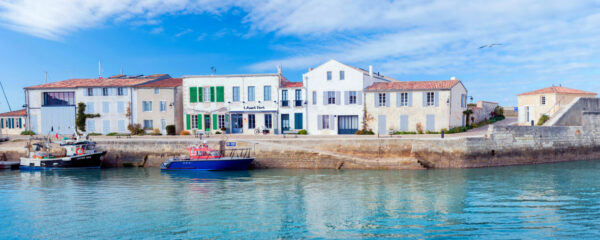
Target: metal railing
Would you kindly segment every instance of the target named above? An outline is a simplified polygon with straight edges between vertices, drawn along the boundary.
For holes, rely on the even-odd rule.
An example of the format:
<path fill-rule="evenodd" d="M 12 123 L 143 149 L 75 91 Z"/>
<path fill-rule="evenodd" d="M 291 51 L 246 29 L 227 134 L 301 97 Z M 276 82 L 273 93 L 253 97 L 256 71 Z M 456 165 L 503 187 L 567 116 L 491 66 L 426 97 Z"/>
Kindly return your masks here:
<path fill-rule="evenodd" d="M 249 158 L 251 155 L 251 148 L 237 148 L 233 149 L 225 149 L 223 154 L 222 157 L 241 158 Z"/>
<path fill-rule="evenodd" d="M 288 107 L 289 105 L 289 101 L 287 100 L 282 100 L 281 102 L 281 106 L 284 107 Z"/>
<path fill-rule="evenodd" d="M 302 100 L 295 100 L 295 106 L 297 107 L 301 107 L 302 105 Z"/>

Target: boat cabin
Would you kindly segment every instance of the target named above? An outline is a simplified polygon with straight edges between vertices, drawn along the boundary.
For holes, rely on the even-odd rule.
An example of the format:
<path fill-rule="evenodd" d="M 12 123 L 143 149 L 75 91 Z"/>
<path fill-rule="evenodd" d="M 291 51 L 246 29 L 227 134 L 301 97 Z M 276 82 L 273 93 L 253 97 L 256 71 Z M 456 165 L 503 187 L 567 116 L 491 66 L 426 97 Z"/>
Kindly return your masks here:
<path fill-rule="evenodd" d="M 199 145 L 201 146 L 197 146 L 186 148 L 188 149 L 190 158 L 195 159 L 211 159 L 220 158 L 221 156 L 220 152 L 214 149 L 209 148 L 205 145 Z"/>

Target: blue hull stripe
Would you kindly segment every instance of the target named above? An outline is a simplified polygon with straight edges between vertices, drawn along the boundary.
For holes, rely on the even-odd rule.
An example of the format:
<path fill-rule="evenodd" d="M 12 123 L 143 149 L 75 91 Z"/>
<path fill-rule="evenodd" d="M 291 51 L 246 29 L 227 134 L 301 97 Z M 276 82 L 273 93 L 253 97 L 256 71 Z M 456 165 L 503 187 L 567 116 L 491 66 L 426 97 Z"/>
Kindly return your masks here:
<path fill-rule="evenodd" d="M 166 170 L 203 170 L 207 171 L 230 170 L 244 170 L 248 168 L 253 159 L 239 159 L 237 160 L 201 160 L 179 161 L 175 161 L 170 163 L 165 169 L 164 165 L 161 169 Z"/>

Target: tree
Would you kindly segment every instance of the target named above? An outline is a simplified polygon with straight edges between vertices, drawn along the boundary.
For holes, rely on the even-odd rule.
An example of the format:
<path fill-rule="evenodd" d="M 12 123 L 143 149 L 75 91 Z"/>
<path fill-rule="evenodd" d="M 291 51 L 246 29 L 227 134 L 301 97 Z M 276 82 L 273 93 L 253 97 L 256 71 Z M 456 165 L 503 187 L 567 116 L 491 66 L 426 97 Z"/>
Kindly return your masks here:
<path fill-rule="evenodd" d="M 473 112 L 471 109 L 468 109 L 462 112 L 464 113 L 462 114 L 466 115 L 466 126 L 469 126 L 470 124 L 470 115 L 474 113 Z"/>
<path fill-rule="evenodd" d="M 85 112 L 86 108 L 86 104 L 82 103 L 84 102 L 79 102 L 78 104 L 78 108 L 76 118 L 76 123 L 77 129 L 81 130 L 79 131 L 85 132 L 86 130 L 86 120 L 89 118 L 95 118 L 100 117 L 100 114 L 86 114 Z"/>

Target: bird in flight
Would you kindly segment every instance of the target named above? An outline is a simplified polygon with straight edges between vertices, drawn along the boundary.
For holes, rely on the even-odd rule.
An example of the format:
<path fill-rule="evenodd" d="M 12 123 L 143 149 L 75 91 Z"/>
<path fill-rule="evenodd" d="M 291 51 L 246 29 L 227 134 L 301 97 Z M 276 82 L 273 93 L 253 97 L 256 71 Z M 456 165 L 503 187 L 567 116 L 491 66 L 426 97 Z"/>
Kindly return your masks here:
<path fill-rule="evenodd" d="M 493 43 L 491 44 L 484 45 L 479 47 L 479 49 L 488 48 L 490 48 L 495 46 L 504 45 L 500 43 Z"/>

